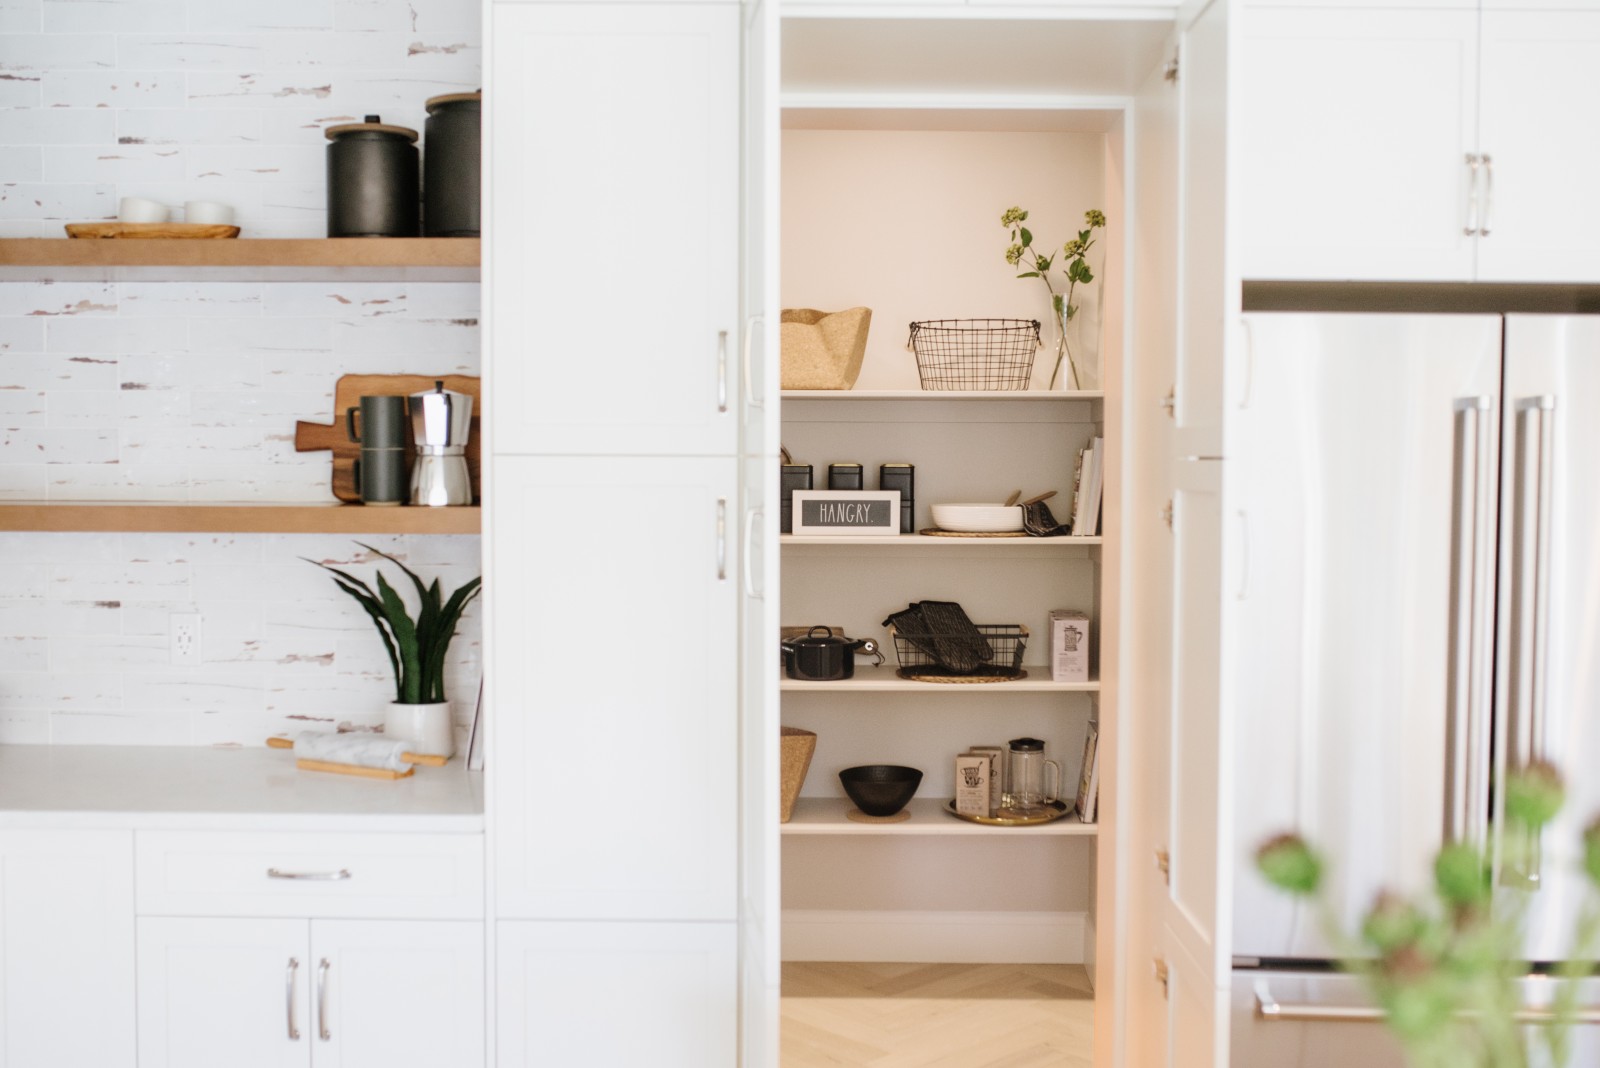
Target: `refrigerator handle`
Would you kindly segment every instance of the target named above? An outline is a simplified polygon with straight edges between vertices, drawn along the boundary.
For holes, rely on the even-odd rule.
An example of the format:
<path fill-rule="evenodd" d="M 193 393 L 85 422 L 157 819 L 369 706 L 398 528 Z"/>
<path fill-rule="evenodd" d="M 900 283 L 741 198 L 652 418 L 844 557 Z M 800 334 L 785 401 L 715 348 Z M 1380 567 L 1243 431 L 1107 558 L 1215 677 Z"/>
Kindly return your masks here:
<path fill-rule="evenodd" d="M 1513 771 L 1547 759 L 1547 663 L 1548 659 L 1554 439 L 1556 399 L 1549 394 L 1518 399 L 1515 404 L 1516 469 L 1513 495 L 1514 523 L 1511 555 L 1514 587 L 1511 593 L 1507 765 Z M 1537 839 L 1519 844 L 1523 855 L 1507 858 L 1531 890 L 1541 882 L 1541 847 Z"/>
<path fill-rule="evenodd" d="M 1490 549 L 1493 539 L 1493 479 L 1492 428 L 1493 399 L 1488 396 L 1459 397 L 1454 404 L 1454 426 L 1450 592 L 1450 635 L 1447 668 L 1447 730 L 1443 840 L 1481 845 L 1487 838 L 1491 746 L 1489 649 L 1492 602 L 1490 582 Z"/>

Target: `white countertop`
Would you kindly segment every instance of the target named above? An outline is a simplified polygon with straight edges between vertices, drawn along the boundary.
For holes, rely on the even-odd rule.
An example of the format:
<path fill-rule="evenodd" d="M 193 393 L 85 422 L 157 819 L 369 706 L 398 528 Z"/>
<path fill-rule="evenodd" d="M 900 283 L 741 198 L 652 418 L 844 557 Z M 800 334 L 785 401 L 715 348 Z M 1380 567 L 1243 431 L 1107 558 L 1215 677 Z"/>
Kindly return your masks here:
<path fill-rule="evenodd" d="M 385 780 L 296 769 L 293 752 L 263 748 L 0 745 L 0 828 L 80 827 L 89 828 L 296 830 L 449 833 L 481 833 L 484 825 L 483 774 L 466 770 L 464 757 L 456 757 L 444 768 L 417 767 L 413 777 Z"/>

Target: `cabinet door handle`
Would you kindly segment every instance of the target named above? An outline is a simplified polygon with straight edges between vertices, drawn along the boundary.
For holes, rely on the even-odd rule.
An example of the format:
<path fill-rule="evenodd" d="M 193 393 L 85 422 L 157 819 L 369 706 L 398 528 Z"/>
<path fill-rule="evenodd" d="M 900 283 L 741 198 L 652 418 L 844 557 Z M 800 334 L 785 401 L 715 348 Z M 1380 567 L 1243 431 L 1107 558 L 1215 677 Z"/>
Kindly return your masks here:
<path fill-rule="evenodd" d="M 716 516 L 716 537 L 717 581 L 725 581 L 727 577 L 727 498 L 719 498 L 717 503 Z"/>
<path fill-rule="evenodd" d="M 299 962 L 297 958 L 291 957 L 288 962 L 286 976 L 286 998 L 287 1032 L 288 1038 L 292 1041 L 299 1041 L 300 1035 L 296 1018 L 296 999 L 297 977 Z"/>
<path fill-rule="evenodd" d="M 753 549 L 757 520 L 763 516 L 763 509 L 749 509 L 746 513 L 743 544 L 744 556 L 742 562 L 745 574 L 745 593 L 748 599 L 763 600 L 765 594 L 756 590 L 754 579 L 754 562 L 758 558 Z"/>
<path fill-rule="evenodd" d="M 1490 224 L 1492 215 L 1494 192 L 1494 172 L 1492 156 L 1484 153 L 1481 157 L 1484 180 L 1484 189 L 1482 215 L 1482 222 L 1478 232 L 1480 236 L 1487 237 L 1491 232 Z"/>
<path fill-rule="evenodd" d="M 765 316 L 758 314 L 747 317 L 741 348 L 741 370 L 746 407 L 759 409 L 764 407 L 764 397 L 758 399 L 755 394 L 752 364 L 753 334 L 756 327 L 764 323 Z"/>
<path fill-rule="evenodd" d="M 718 334 L 717 350 L 718 398 L 717 413 L 726 413 L 728 408 L 727 360 L 728 330 L 720 330 Z"/>
<path fill-rule="evenodd" d="M 300 872 L 286 871 L 275 868 L 269 868 L 266 873 L 268 878 L 287 880 L 316 881 L 342 881 L 352 879 L 352 872 L 346 868 L 335 871 L 313 872 Z"/>
<path fill-rule="evenodd" d="M 1464 230 L 1465 236 L 1474 236 L 1478 233 L 1479 219 L 1479 180 L 1481 161 L 1477 153 L 1467 153 L 1464 159 L 1468 168 L 1467 185 L 1467 218 Z"/>
<path fill-rule="evenodd" d="M 329 1017 L 327 999 L 327 981 L 331 963 L 326 957 L 319 961 L 317 984 L 317 1022 L 319 1039 L 325 1042 L 331 1040 L 331 1032 L 328 1025 Z"/>

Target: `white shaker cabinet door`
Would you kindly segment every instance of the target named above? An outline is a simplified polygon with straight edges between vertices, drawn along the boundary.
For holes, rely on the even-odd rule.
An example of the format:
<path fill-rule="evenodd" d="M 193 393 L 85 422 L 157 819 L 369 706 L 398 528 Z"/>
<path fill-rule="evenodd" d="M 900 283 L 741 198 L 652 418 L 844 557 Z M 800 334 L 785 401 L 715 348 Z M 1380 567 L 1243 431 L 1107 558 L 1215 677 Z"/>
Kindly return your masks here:
<path fill-rule="evenodd" d="M 740 345 L 739 292 L 740 7 L 732 4 L 491 4 L 491 244 L 489 256 L 490 362 L 494 382 L 492 451 L 498 454 L 734 454 L 738 451 Z"/>
<path fill-rule="evenodd" d="M 0 1066 L 7 1068 L 130 1068 L 135 1062 L 134 936 L 132 833 L 127 831 L 17 830 L 0 833 L 0 959 L 4 976 L 0 986 Z"/>
<path fill-rule="evenodd" d="M 737 912 L 738 630 L 742 528 L 735 458 L 495 458 L 489 687 L 492 749 L 488 764 L 493 804 L 498 916 L 515 918 L 732 920 Z"/>
<path fill-rule="evenodd" d="M 138 920 L 138 1064 L 142 1068 L 305 1068 L 310 1064 L 313 1022 L 310 1010 L 314 968 L 309 958 L 307 921 L 290 919 L 144 918 Z"/>
<path fill-rule="evenodd" d="M 1240 275 L 1245 279 L 1472 280 L 1475 239 L 1467 233 L 1481 215 L 1482 202 L 1474 203 L 1468 154 L 1476 154 L 1477 4 L 1465 3 L 1458 9 L 1429 10 L 1327 9 L 1274 10 L 1246 9 L 1233 93 L 1237 131 L 1235 203 L 1239 218 Z"/>
<path fill-rule="evenodd" d="M 483 924 L 469 921 L 315 921 L 311 924 L 312 1068 L 481 1068 L 485 1059 L 485 961 Z"/>
<path fill-rule="evenodd" d="M 1600 124 L 1600 96 L 1594 89 L 1593 58 L 1600 46 L 1600 11 L 1485 11 L 1482 26 L 1481 151 L 1488 159 L 1493 190 L 1485 206 L 1484 233 L 1478 251 L 1478 280 L 1516 282 L 1600 282 L 1600 198 L 1595 195 L 1594 176 L 1600 169 L 1600 142 L 1593 133 Z"/>
<path fill-rule="evenodd" d="M 497 1064 L 502 1068 L 569 1068 L 580 1065 L 652 1068 L 733 1068 L 737 1063 L 736 932 L 733 923 L 559 923 L 501 922 L 498 929 L 496 994 L 498 1027 Z"/>

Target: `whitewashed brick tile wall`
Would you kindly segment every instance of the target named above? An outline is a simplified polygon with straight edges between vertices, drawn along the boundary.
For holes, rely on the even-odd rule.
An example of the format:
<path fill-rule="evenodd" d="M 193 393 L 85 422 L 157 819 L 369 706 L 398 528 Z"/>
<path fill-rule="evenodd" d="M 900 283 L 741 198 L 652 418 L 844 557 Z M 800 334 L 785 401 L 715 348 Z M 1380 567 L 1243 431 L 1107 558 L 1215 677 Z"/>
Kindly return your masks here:
<path fill-rule="evenodd" d="M 325 128 L 368 115 L 422 131 L 427 97 L 480 86 L 481 32 L 477 0 L 0 0 L 0 237 L 62 237 L 64 222 L 114 219 L 120 196 L 143 196 L 180 208 L 189 198 L 231 202 L 247 237 L 321 237 L 326 233 Z M 64 501 L 330 501 L 328 453 L 296 454 L 291 446 L 295 419 L 331 420 L 333 383 L 341 373 L 479 373 L 478 286 L 441 283 L 0 283 L 0 499 Z M 373 559 L 345 536 L 0 534 L 0 743 L 259 745 L 269 733 L 377 724 L 393 692 L 391 670 L 370 620 L 304 557 L 346 564 L 370 580 Z M 480 572 L 477 537 L 362 537 L 452 589 Z M 452 649 L 448 679 L 461 732 L 471 717 L 481 671 L 479 609 L 472 608 Z M 203 615 L 202 664 L 181 668 L 169 664 L 170 618 L 178 612 Z"/>

